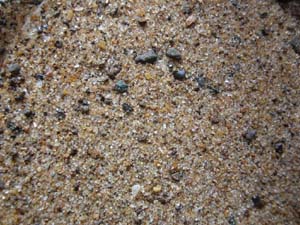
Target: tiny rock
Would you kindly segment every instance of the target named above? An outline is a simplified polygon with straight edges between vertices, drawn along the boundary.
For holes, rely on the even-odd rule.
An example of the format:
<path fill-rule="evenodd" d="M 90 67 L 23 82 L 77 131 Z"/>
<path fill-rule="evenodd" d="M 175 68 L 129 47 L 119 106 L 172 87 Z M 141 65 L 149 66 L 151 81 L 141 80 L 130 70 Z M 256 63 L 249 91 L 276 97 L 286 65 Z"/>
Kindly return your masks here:
<path fill-rule="evenodd" d="M 175 48 L 169 48 L 167 51 L 166 55 L 170 58 L 178 60 L 182 59 L 181 58 L 181 53 Z"/>
<path fill-rule="evenodd" d="M 115 85 L 115 88 L 114 89 L 119 93 L 124 93 L 128 91 L 128 86 L 123 80 L 119 80 Z"/>
<path fill-rule="evenodd" d="M 186 21 L 186 27 L 190 27 L 195 24 L 195 23 L 197 19 L 194 15 L 192 15 L 188 17 Z"/>
<path fill-rule="evenodd" d="M 175 79 L 180 80 L 184 80 L 186 78 L 186 74 L 185 70 L 181 69 L 179 70 L 177 70 L 173 72 L 173 75 Z"/>
<path fill-rule="evenodd" d="M 146 63 L 152 63 L 157 62 L 155 61 L 159 58 L 158 57 L 154 50 L 150 49 L 152 50 L 150 50 L 142 54 L 136 56 L 138 57 L 135 58 L 135 62 L 137 63 L 141 63 L 145 64 Z"/>
<path fill-rule="evenodd" d="M 13 75 L 19 75 L 21 70 L 21 67 L 17 64 L 12 64 L 8 66 L 8 72 L 9 72 Z"/>
<path fill-rule="evenodd" d="M 161 192 L 162 188 L 160 185 L 155 186 L 153 187 L 153 191 L 154 193 L 158 193 Z"/>
<path fill-rule="evenodd" d="M 300 36 L 296 36 L 295 39 L 294 37 L 290 43 L 292 47 L 295 52 L 296 53 L 300 55 Z"/>

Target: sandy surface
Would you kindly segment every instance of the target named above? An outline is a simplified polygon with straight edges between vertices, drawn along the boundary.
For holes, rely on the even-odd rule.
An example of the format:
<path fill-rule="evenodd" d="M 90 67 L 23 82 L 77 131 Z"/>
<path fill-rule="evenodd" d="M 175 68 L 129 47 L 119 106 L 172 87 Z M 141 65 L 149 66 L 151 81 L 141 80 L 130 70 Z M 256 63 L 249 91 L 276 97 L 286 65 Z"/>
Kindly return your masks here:
<path fill-rule="evenodd" d="M 39 6 L 31 6 L 18 15 L 28 15 L 25 24 L 19 32 L 1 39 L 1 43 L 7 49 L 1 65 L 0 111 L 0 224 L 242 224 L 300 224 L 300 88 L 300 56 L 290 43 L 300 32 L 299 23 L 276 2 L 269 0 L 229 1 L 225 0 L 213 1 L 204 0 L 178 1 L 143 0 L 85 1 L 47 0 Z M 136 63 L 136 56 L 151 50 L 158 56 L 154 63 Z M 169 47 L 175 47 L 181 55 L 181 60 L 166 57 Z M 183 79 L 175 79 L 173 72 L 182 69 L 186 73 Z M 9 17 L 9 6 L 0 6 L 2 16 Z M 7 25 L 0 25 L 3 32 Z"/>

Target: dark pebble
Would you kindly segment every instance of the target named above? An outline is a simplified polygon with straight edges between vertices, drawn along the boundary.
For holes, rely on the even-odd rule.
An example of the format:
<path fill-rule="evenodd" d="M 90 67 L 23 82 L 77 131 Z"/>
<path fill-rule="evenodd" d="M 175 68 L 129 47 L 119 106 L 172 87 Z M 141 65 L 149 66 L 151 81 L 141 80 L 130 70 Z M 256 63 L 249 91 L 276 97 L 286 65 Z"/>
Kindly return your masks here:
<path fill-rule="evenodd" d="M 236 221 L 234 217 L 235 216 L 230 216 L 228 220 L 229 225 L 236 225 Z"/>
<path fill-rule="evenodd" d="M 5 185 L 4 180 L 3 182 L 0 178 L 0 191 L 5 189 Z"/>
<path fill-rule="evenodd" d="M 37 74 L 34 76 L 36 80 L 44 80 L 44 76 L 45 78 L 44 74 L 39 74 L 41 73 Z"/>
<path fill-rule="evenodd" d="M 32 111 L 28 109 L 24 111 L 24 114 L 26 118 L 33 118 L 35 115 L 36 114 Z"/>
<path fill-rule="evenodd" d="M 158 57 L 154 50 L 150 50 L 142 54 L 136 56 L 138 57 L 135 58 L 135 62 L 138 63 L 152 63 L 157 62 L 155 61 L 159 58 Z"/>
<path fill-rule="evenodd" d="M 178 80 L 182 80 L 186 79 L 186 75 L 185 77 L 186 73 L 185 70 L 181 69 L 179 70 L 177 70 L 173 72 L 173 74 L 174 78 Z"/>
<path fill-rule="evenodd" d="M 119 80 L 115 85 L 115 88 L 114 89 L 119 93 L 124 93 L 128 91 L 128 86 L 123 80 Z"/>
<path fill-rule="evenodd" d="M 18 135 L 22 133 L 23 129 L 15 124 L 14 122 L 8 122 L 7 124 L 7 128 L 12 132 L 12 136 L 10 137 L 14 138 Z"/>
<path fill-rule="evenodd" d="M 243 135 L 245 139 L 249 142 L 250 142 L 256 138 L 256 134 L 257 134 L 256 130 L 252 129 L 248 129 L 244 135 Z"/>
<path fill-rule="evenodd" d="M 77 155 L 78 151 L 78 150 L 73 148 L 70 153 L 70 157 L 71 156 L 73 157 Z"/>
<path fill-rule="evenodd" d="M 55 47 L 58 48 L 62 48 L 63 47 L 63 43 L 60 41 L 56 41 L 55 43 Z"/>
<path fill-rule="evenodd" d="M 122 106 L 123 111 L 127 113 L 133 112 L 133 107 L 127 103 L 123 103 Z"/>
<path fill-rule="evenodd" d="M 292 47 L 295 52 L 296 53 L 300 55 L 300 36 L 296 36 L 290 43 Z"/>
<path fill-rule="evenodd" d="M 170 58 L 178 60 L 182 59 L 180 58 L 182 57 L 180 51 L 175 48 L 169 48 L 166 53 L 166 55 Z"/>
<path fill-rule="evenodd" d="M 264 204 L 260 197 L 261 196 L 255 196 L 251 198 L 253 199 L 252 200 L 254 207 L 260 209 L 264 207 Z"/>
<path fill-rule="evenodd" d="M 21 68 L 18 64 L 12 64 L 8 66 L 8 70 L 12 75 L 16 75 L 15 76 L 20 74 Z"/>
<path fill-rule="evenodd" d="M 75 192 L 79 191 L 80 184 L 78 183 L 74 184 L 74 187 L 73 188 Z"/>
<path fill-rule="evenodd" d="M 19 93 L 18 93 L 16 97 L 15 96 L 15 101 L 20 102 L 22 102 L 25 98 L 26 93 L 23 91 Z"/>
<path fill-rule="evenodd" d="M 56 117 L 58 120 L 62 120 L 65 119 L 66 116 L 64 110 L 63 110 L 59 108 L 57 109 L 56 110 Z"/>
<path fill-rule="evenodd" d="M 24 83 L 25 80 L 24 77 L 18 76 L 14 76 L 10 78 L 9 81 L 9 86 L 13 89 L 17 89 L 15 88 L 19 86 L 23 83 Z"/>
<path fill-rule="evenodd" d="M 182 179 L 183 175 L 181 172 L 176 172 L 172 174 L 171 173 L 171 177 L 174 181 L 178 182 Z"/>
<path fill-rule="evenodd" d="M 89 103 L 86 99 L 82 99 L 78 101 L 79 105 L 78 107 L 78 111 L 79 111 L 84 114 L 88 114 L 90 109 L 89 108 Z"/>
<path fill-rule="evenodd" d="M 3 55 L 5 53 L 6 49 L 4 47 L 0 47 L 0 55 Z"/>
<path fill-rule="evenodd" d="M 183 209 L 183 205 L 181 203 L 177 203 L 175 206 L 176 211 L 181 211 L 179 210 Z"/>
<path fill-rule="evenodd" d="M 202 76 L 200 76 L 195 79 L 197 83 L 198 88 L 204 88 L 206 84 L 206 79 Z"/>
<path fill-rule="evenodd" d="M 276 142 L 274 145 L 274 146 L 276 153 L 281 154 L 283 153 L 283 146 L 284 146 L 282 142 Z"/>
<path fill-rule="evenodd" d="M 268 17 L 268 13 L 266 12 L 262 13 L 260 15 L 261 20 L 262 19 L 266 19 Z"/>

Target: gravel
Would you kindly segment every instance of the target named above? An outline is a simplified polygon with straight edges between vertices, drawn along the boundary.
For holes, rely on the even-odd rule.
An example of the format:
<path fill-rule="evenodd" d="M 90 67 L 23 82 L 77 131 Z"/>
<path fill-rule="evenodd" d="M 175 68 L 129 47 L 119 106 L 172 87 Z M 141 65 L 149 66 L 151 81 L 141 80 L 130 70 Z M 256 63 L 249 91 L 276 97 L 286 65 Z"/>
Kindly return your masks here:
<path fill-rule="evenodd" d="M 182 56 L 181 55 L 180 51 L 175 48 L 169 48 L 166 53 L 166 55 L 170 58 L 177 60 L 180 60 Z"/>
<path fill-rule="evenodd" d="M 114 89 L 119 93 L 124 93 L 128 91 L 128 85 L 122 80 L 120 80 L 116 82 Z"/>
<path fill-rule="evenodd" d="M 177 70 L 173 72 L 173 75 L 176 80 L 182 80 L 186 79 L 186 73 L 184 69 L 179 69 L 181 70 Z"/>
<path fill-rule="evenodd" d="M 144 63 L 142 64 L 149 63 L 155 63 L 157 61 L 158 57 L 154 50 L 152 50 L 152 49 L 142 54 L 137 55 L 135 59 L 135 62 L 138 63 Z"/>
<path fill-rule="evenodd" d="M 291 45 L 293 49 L 295 52 L 295 53 L 300 54 L 300 36 L 297 36 L 293 38 L 291 42 Z"/>
<path fill-rule="evenodd" d="M 299 68 L 299 56 L 288 43 L 299 35 L 298 20 L 285 12 L 275 0 L 219 1 L 151 1 L 102 0 L 98 1 L 54 1 L 46 0 L 38 7 L 16 1 L 7 1 L 4 7 L 0 7 L 0 14 L 6 21 L 6 26 L 1 26 L 0 47 L 5 47 L 6 53 L 0 56 L 2 86 L 0 90 L 0 179 L 5 185 L 5 189 L 0 190 L 0 223 L 7 224 L 258 224 L 299 224 L 299 164 L 300 158 L 299 141 L 299 89 L 300 85 Z M 174 48 L 180 52 L 181 60 L 169 58 L 166 54 L 169 48 Z M 172 72 L 185 70 L 184 81 L 176 80 Z M 14 75 L 8 71 L 8 66 L 18 64 L 22 68 Z M 26 91 L 26 98 L 18 103 L 14 99 L 21 91 Z M 149 48 L 151 58 L 144 57 L 137 63 L 134 58 L 147 53 Z M 261 36 L 260 30 L 264 28 L 269 32 L 269 36 Z M 55 46 L 57 39 L 63 43 L 63 47 L 59 49 Z M 143 26 L 139 25 L 137 18 L 148 22 Z M 189 4 L 189 9 L 183 12 L 183 3 Z M 267 16 L 260 16 L 267 11 Z"/>

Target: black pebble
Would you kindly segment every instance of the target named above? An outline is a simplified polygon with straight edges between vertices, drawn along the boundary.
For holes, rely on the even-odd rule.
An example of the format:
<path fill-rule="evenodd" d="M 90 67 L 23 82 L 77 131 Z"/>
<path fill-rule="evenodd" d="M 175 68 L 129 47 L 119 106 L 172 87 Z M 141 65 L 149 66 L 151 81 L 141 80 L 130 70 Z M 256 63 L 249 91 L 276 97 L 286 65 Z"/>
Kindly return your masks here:
<path fill-rule="evenodd" d="M 295 52 L 296 53 L 300 55 L 300 36 L 296 36 L 290 43 L 292 47 Z"/>
<path fill-rule="evenodd" d="M 281 142 L 276 142 L 274 145 L 274 146 L 276 153 L 281 154 L 283 153 L 283 143 Z"/>
<path fill-rule="evenodd" d="M 24 115 L 28 118 L 33 118 L 35 115 L 35 113 L 30 110 L 28 110 L 28 109 L 24 111 Z"/>
<path fill-rule="evenodd" d="M 252 200 L 254 207 L 260 209 L 264 207 L 264 204 L 260 197 L 261 196 L 255 196 L 251 198 L 253 199 Z"/>
<path fill-rule="evenodd" d="M 63 47 L 63 43 L 60 41 L 56 41 L 55 43 L 55 47 L 58 48 L 62 48 Z"/>
<path fill-rule="evenodd" d="M 44 74 L 39 74 L 41 73 L 37 74 L 34 76 L 36 80 L 44 80 Z"/>
<path fill-rule="evenodd" d="M 58 120 L 62 120 L 65 119 L 66 116 L 64 110 L 58 108 L 57 110 L 56 108 L 56 116 Z"/>
<path fill-rule="evenodd" d="M 123 111 L 127 113 L 129 113 L 133 111 L 133 107 L 127 103 L 123 103 L 122 106 Z"/>

